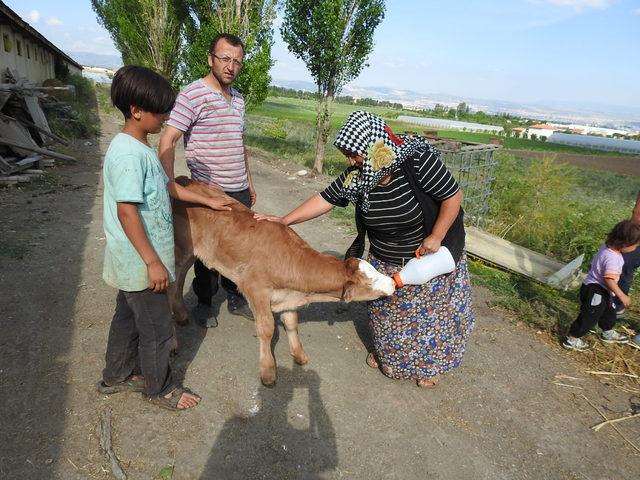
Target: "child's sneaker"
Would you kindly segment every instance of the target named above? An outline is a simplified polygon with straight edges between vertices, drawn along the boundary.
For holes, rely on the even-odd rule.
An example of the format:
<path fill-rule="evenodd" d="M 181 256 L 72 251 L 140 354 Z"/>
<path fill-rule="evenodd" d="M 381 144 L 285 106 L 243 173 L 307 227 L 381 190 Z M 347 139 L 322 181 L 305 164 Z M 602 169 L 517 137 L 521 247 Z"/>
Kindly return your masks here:
<path fill-rule="evenodd" d="M 587 350 L 592 346 L 588 343 L 579 338 L 573 338 L 567 337 L 563 343 L 562 346 L 567 349 L 572 350 L 579 351 L 581 352 Z"/>
<path fill-rule="evenodd" d="M 601 333 L 600 337 L 603 342 L 608 343 L 614 343 L 623 344 L 628 343 L 629 337 L 625 335 L 619 333 L 614 330 L 606 330 Z"/>
<path fill-rule="evenodd" d="M 636 335 L 629 340 L 629 344 L 634 347 L 640 349 L 640 334 L 639 334 L 637 335 Z"/>

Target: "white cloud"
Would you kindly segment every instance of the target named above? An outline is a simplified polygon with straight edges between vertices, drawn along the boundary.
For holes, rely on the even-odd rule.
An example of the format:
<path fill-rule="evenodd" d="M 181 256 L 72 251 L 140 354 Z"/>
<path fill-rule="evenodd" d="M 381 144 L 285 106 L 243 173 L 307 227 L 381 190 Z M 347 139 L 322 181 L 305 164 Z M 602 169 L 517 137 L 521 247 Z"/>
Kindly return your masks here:
<path fill-rule="evenodd" d="M 48 19 L 47 22 L 48 25 L 57 26 L 61 25 L 64 23 L 57 17 L 53 16 Z"/>
<path fill-rule="evenodd" d="M 615 0 L 538 0 L 533 3 L 544 3 L 559 7 L 568 7 L 573 9 L 579 11 L 590 9 L 605 9 L 609 7 Z"/>
<path fill-rule="evenodd" d="M 37 10 L 31 10 L 27 15 L 30 21 L 37 24 L 41 17 L 41 13 Z"/>

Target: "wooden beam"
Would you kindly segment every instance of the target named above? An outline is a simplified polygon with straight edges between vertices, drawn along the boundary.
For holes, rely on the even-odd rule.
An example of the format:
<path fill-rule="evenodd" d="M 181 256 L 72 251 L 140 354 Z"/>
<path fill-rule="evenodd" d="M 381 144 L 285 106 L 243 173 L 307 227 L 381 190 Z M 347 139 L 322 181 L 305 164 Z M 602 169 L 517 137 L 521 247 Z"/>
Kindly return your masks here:
<path fill-rule="evenodd" d="M 43 155 L 54 158 L 67 161 L 75 162 L 76 158 L 67 155 L 41 148 L 23 144 L 15 141 L 0 137 L 0 144 L 2 144 L 42 154 Z"/>
<path fill-rule="evenodd" d="M 472 226 L 465 226 L 467 236 L 466 243 L 466 249 L 470 255 L 489 262 L 511 271 L 528 277 L 556 288 L 564 289 L 576 287 L 581 283 L 583 275 L 580 271 L 581 261 L 580 256 L 568 265 L 539 253 L 513 243 Z"/>

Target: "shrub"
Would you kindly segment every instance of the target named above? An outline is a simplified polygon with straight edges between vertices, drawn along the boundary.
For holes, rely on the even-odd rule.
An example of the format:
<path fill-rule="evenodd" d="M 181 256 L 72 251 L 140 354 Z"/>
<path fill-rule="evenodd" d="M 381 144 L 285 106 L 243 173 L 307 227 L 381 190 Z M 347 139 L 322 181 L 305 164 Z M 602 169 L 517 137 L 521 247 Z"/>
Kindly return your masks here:
<path fill-rule="evenodd" d="M 275 119 L 275 120 L 261 127 L 261 132 L 266 136 L 273 139 L 279 140 L 283 140 L 287 138 L 287 132 L 285 128 L 285 121 L 282 119 Z"/>

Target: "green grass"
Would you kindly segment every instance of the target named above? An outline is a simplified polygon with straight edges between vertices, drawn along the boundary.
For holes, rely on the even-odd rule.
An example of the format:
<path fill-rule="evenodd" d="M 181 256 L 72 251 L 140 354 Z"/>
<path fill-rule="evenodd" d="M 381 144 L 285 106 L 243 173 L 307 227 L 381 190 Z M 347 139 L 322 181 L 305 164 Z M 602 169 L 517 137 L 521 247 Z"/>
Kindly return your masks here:
<path fill-rule="evenodd" d="M 110 85 L 106 84 L 96 83 L 95 86 L 98 108 L 102 112 L 110 115 L 119 116 L 123 115 L 114 107 L 111 101 L 110 92 Z"/>
<path fill-rule="evenodd" d="M 95 138 L 99 133 L 99 119 L 97 113 L 97 102 L 95 84 L 90 80 L 78 75 L 71 75 L 68 80 L 68 83 L 75 86 L 76 91 L 75 98 L 63 98 L 64 101 L 71 106 L 71 111 L 67 112 L 53 112 L 49 114 L 47 118 L 52 130 L 58 134 L 68 138 Z"/>

